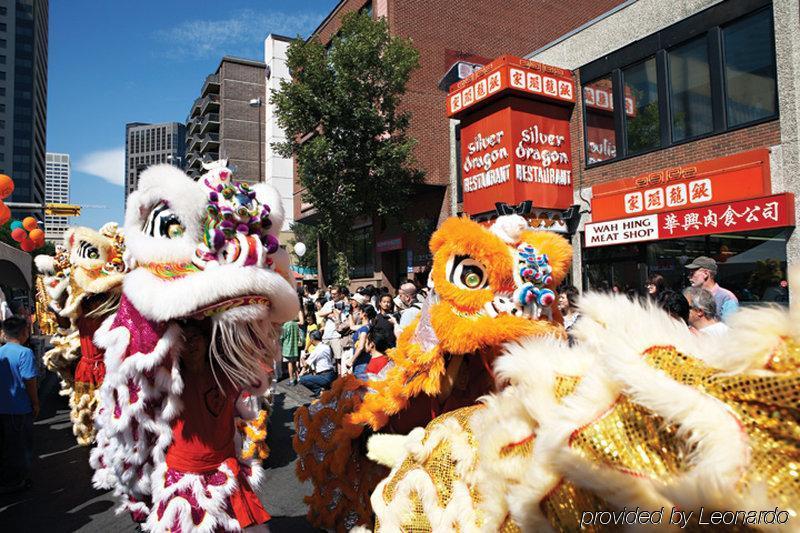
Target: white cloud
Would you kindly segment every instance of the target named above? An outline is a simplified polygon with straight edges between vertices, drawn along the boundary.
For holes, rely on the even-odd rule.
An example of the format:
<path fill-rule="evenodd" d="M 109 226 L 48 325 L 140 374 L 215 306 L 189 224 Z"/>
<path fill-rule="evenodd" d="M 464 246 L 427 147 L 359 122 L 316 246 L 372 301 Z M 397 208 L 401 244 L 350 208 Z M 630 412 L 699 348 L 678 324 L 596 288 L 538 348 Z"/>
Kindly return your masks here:
<path fill-rule="evenodd" d="M 171 28 L 163 29 L 155 32 L 154 37 L 166 46 L 162 49 L 168 57 L 175 59 L 201 59 L 210 58 L 219 59 L 223 55 L 232 55 L 251 54 L 260 50 L 259 56 L 263 55 L 263 40 L 270 33 L 280 34 L 293 38 L 299 34 L 305 36 L 315 29 L 324 18 L 325 13 L 286 13 L 270 11 L 258 12 L 249 9 L 236 12 L 230 17 L 223 19 L 201 19 L 185 21 Z"/>
<path fill-rule="evenodd" d="M 82 157 L 75 165 L 77 171 L 99 177 L 110 183 L 120 186 L 124 186 L 124 176 L 125 154 L 124 146 L 107 150 L 101 150 L 92 152 Z"/>

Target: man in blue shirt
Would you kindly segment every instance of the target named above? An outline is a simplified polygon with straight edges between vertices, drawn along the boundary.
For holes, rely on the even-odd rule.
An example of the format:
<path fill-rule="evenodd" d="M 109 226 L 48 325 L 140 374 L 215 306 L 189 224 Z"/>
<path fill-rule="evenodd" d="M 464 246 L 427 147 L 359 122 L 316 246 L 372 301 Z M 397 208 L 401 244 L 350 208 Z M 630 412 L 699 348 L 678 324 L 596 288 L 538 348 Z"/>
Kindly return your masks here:
<path fill-rule="evenodd" d="M 11 317 L 2 322 L 2 332 L 7 344 L 0 346 L 0 454 L 0 494 L 12 492 L 26 488 L 30 485 L 29 474 L 33 451 L 33 421 L 39 412 L 39 402 L 37 390 L 37 373 L 34 355 L 31 349 L 23 346 L 30 334 L 29 322 L 20 317 Z"/>
<path fill-rule="evenodd" d="M 714 298 L 717 312 L 717 319 L 724 322 L 738 309 L 739 305 L 737 297 L 730 291 L 721 287 L 716 281 L 718 266 L 714 259 L 704 256 L 700 256 L 685 267 L 689 272 L 688 278 L 692 286 L 704 289 L 710 292 Z"/>

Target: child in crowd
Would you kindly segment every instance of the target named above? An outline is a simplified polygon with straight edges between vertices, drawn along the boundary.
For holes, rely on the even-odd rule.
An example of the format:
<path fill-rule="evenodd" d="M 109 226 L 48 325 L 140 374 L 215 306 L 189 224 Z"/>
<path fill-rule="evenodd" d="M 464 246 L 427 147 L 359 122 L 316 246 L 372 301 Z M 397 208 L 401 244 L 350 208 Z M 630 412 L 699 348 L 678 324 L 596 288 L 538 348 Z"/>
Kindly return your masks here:
<path fill-rule="evenodd" d="M 24 318 L 13 316 L 2 322 L 2 330 L 6 343 L 0 347 L 0 445 L 0 493 L 9 493 L 24 489 L 30 486 L 29 474 L 33 451 L 33 420 L 39 415 L 39 401 L 37 389 L 37 372 L 33 350 L 22 345 L 29 339 L 30 325 Z"/>

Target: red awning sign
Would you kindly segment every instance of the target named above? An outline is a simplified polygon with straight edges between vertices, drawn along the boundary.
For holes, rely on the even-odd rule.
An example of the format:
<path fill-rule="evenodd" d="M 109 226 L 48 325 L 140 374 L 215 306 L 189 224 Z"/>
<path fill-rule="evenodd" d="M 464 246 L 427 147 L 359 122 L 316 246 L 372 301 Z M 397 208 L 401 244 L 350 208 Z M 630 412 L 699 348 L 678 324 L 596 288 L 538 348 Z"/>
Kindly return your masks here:
<path fill-rule="evenodd" d="M 654 214 L 586 224 L 585 228 L 584 243 L 585 247 L 593 247 L 667 239 L 673 239 L 712 234 L 742 232 L 795 225 L 795 202 L 793 193 L 783 194 Z"/>

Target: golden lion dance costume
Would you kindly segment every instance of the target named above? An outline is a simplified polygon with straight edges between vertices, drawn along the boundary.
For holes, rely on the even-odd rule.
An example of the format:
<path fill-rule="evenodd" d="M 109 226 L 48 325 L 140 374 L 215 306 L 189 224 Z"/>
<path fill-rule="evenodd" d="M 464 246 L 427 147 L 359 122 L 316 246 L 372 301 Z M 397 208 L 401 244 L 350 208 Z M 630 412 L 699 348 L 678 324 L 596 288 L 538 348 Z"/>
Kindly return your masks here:
<path fill-rule="evenodd" d="M 475 404 L 478 398 L 495 388 L 491 367 L 505 342 L 532 335 L 563 334 L 554 305 L 554 289 L 563 278 L 571 262 L 571 247 L 560 235 L 531 230 L 522 216 L 501 216 L 490 229 L 464 218 L 447 220 L 432 236 L 430 247 L 434 257 L 431 293 L 422 308 L 419 319 L 401 333 L 397 347 L 388 354 L 393 366 L 382 380 L 365 383 L 350 375 L 339 379 L 314 404 L 296 411 L 294 446 L 298 454 L 297 473 L 301 480 L 311 479 L 315 492 L 305 500 L 309 505 L 308 519 L 316 526 L 346 530 L 360 524 L 372 524 L 369 495 L 388 470 L 364 456 L 364 442 L 370 429 L 403 434 L 443 413 Z"/>
<path fill-rule="evenodd" d="M 265 416 L 255 401 L 269 384 L 273 358 L 281 356 L 277 341 L 280 324 L 295 317 L 300 307 L 290 277 L 288 254 L 280 247 L 276 236 L 284 220 L 279 194 L 266 184 L 249 185 L 235 181 L 223 162 L 207 166 L 207 171 L 197 183 L 169 164 L 150 167 L 141 174 L 138 190 L 129 196 L 126 215 L 126 247 L 131 270 L 125 277 L 119 311 L 104 322 L 94 339 L 105 351 L 107 374 L 100 391 L 97 444 L 90 457 L 96 488 L 112 489 L 121 502 L 118 512 L 128 511 L 147 531 L 237 531 L 270 520 L 254 491 L 264 476 L 259 462 L 265 455 Z"/>
<path fill-rule="evenodd" d="M 719 340 L 692 333 L 651 304 L 641 304 L 619 296 L 589 294 L 580 303 L 582 317 L 573 330 L 578 342 L 572 347 L 557 339 L 530 338 L 511 345 L 495 365 L 496 379 L 509 385 L 478 405 L 450 412 L 413 431 L 397 449 L 403 450 L 391 473 L 372 494 L 376 531 L 598 531 L 621 526 L 635 530 L 655 522 L 660 529 L 699 529 L 709 525 L 738 530 L 799 530 L 800 495 L 800 305 L 788 311 L 772 308 L 742 309 L 732 318 L 729 338 Z M 794 291 L 800 290 L 799 272 L 794 271 Z"/>
<path fill-rule="evenodd" d="M 107 223 L 98 232 L 84 227 L 73 228 L 66 233 L 63 246 L 58 251 L 55 257 L 37 256 L 36 264 L 46 277 L 43 284 L 47 290 L 50 307 L 58 314 L 59 328 L 51 341 L 54 347 L 45 356 L 44 361 L 47 367 L 61 377 L 61 394 L 69 397 L 74 434 L 79 444 L 90 445 L 94 439 L 93 418 L 97 403 L 96 392 L 103 380 L 105 369 L 102 352 L 91 339 L 103 320 L 116 311 L 120 297 L 122 280 L 125 270 L 123 259 L 124 239 L 115 223 Z"/>

